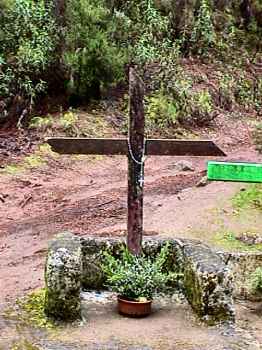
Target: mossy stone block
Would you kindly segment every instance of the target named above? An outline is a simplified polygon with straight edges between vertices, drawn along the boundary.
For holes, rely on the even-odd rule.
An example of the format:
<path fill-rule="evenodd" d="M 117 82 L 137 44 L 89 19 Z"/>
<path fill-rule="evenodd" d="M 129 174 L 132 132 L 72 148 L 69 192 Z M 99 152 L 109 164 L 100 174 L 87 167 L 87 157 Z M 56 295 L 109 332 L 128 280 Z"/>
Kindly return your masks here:
<path fill-rule="evenodd" d="M 66 320 L 74 320 L 81 317 L 81 307 L 80 298 L 82 269 L 82 255 L 80 239 L 67 231 L 56 236 L 49 244 L 48 255 L 46 260 L 45 273 L 46 294 L 45 297 L 45 313 L 49 316 L 57 319 Z"/>

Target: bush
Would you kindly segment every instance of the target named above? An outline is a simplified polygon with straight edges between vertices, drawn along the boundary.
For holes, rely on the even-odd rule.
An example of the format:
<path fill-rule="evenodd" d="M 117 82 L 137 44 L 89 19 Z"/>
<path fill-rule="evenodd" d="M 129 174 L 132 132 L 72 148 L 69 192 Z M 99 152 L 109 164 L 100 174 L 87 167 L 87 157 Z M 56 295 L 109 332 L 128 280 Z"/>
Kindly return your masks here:
<path fill-rule="evenodd" d="M 253 293 L 257 293 L 262 295 L 262 268 L 260 267 L 259 267 L 251 274 L 250 281 L 251 290 Z"/>
<path fill-rule="evenodd" d="M 212 96 L 208 88 L 199 87 L 195 88 L 192 77 L 188 75 L 174 62 L 170 62 L 166 66 L 162 64 L 157 67 L 146 80 L 147 87 L 149 86 L 148 96 L 146 99 L 146 109 L 149 129 L 153 129 L 154 127 L 163 128 L 167 128 L 176 124 L 179 123 L 186 126 L 207 126 L 216 118 L 217 114 Z M 153 91 L 158 90 L 157 93 Z"/>
<path fill-rule="evenodd" d="M 199 91 L 192 94 L 191 97 L 191 102 L 190 100 L 189 105 L 190 110 L 189 112 L 190 116 L 183 119 L 190 124 L 201 126 L 204 126 L 209 124 L 216 116 L 216 114 L 213 109 L 213 103 L 212 98 L 208 90 L 204 89 Z"/>
<path fill-rule="evenodd" d="M 178 1 L 134 0 L 68 0 L 64 1 L 42 0 L 0 0 L 0 122 L 10 117 L 17 121 L 30 112 L 36 100 L 46 92 L 52 95 L 67 90 L 70 96 L 70 104 L 74 106 L 87 102 L 91 98 L 100 98 L 102 89 L 120 81 L 124 76 L 124 72 L 129 64 L 135 64 L 147 75 L 148 68 L 159 67 L 158 83 L 145 82 L 151 93 L 148 102 L 152 125 L 168 126 L 176 120 L 186 123 L 201 125 L 207 124 L 215 117 L 211 95 L 206 91 L 191 90 L 192 82 L 188 77 L 183 77 L 179 68 L 181 55 L 197 55 L 229 63 L 240 71 L 247 68 L 246 62 L 258 63 L 261 50 L 261 6 L 258 1 L 252 2 L 252 15 L 249 19 L 248 23 L 244 23 L 237 4 L 223 1 L 215 2 L 210 0 Z M 241 76 L 234 70 L 233 80 L 228 76 L 221 77 L 219 89 L 219 105 L 231 111 L 236 103 L 244 107 L 246 111 L 256 110 L 258 114 L 262 114 L 262 81 L 258 74 L 250 72 Z M 167 114 L 167 121 L 162 116 L 158 117 L 156 113 Z"/>
<path fill-rule="evenodd" d="M 3 100 L 4 98 L 5 114 L 2 110 L 2 116 L 8 116 L 18 119 L 26 108 L 30 111 L 38 95 L 47 89 L 47 80 L 45 80 L 45 74 L 55 58 L 54 57 L 54 52 L 56 44 L 56 33 L 57 29 L 52 14 L 52 9 L 49 2 L 42 0 L 37 1 L 33 0 L 11 0 L 7 4 L 0 17 L 0 95 Z M 13 104 L 14 108 L 10 108 Z"/>
<path fill-rule="evenodd" d="M 183 81 L 177 82 L 177 86 L 175 90 L 174 89 L 175 96 L 174 98 L 178 106 L 178 118 L 177 118 L 181 125 L 190 126 L 200 126 L 200 127 L 209 125 L 211 121 L 215 119 L 216 115 L 217 115 L 214 109 L 213 101 L 212 97 L 210 93 L 207 89 L 203 89 L 198 91 L 194 91 L 190 86 L 188 81 Z M 181 88 L 178 87 L 181 86 Z"/>
<path fill-rule="evenodd" d="M 155 294 L 165 291 L 167 287 L 167 284 L 177 278 L 177 274 L 169 272 L 166 272 L 164 268 L 169 254 L 169 247 L 167 244 L 154 259 L 144 256 L 133 256 L 127 249 L 123 249 L 121 256 L 117 258 L 105 252 L 104 261 L 102 265 L 102 269 L 106 277 L 106 284 L 110 290 L 119 294 L 119 295 L 132 300 L 138 300 L 141 298 L 146 298 L 147 300 L 151 300 Z"/>
<path fill-rule="evenodd" d="M 174 126 L 177 120 L 178 108 L 173 100 L 171 96 L 164 94 L 163 91 L 160 91 L 146 98 L 146 116 L 147 128 L 150 131 L 155 128 L 163 129 Z"/>
<path fill-rule="evenodd" d="M 123 77 L 124 69 L 124 63 L 126 62 L 125 51 L 118 47 L 113 39 L 113 33 L 115 29 L 115 22 L 103 0 L 68 0 L 66 11 L 66 23 L 65 48 L 63 58 L 69 74 L 68 88 L 70 93 L 74 94 L 84 101 L 89 97 L 100 98 L 100 90 L 101 86 L 106 86 L 110 83 L 119 81 Z"/>
<path fill-rule="evenodd" d="M 52 93 L 59 88 L 63 92 L 63 85 L 67 86 L 69 93 L 79 97 L 81 102 L 91 95 L 100 98 L 100 88 L 109 84 L 120 80 L 123 76 L 126 59 L 125 50 L 120 48 L 113 37 L 116 27 L 116 22 L 103 0 L 66 0 L 65 9 L 60 14 L 63 18 L 55 18 L 56 10 L 53 6 L 53 1 L 35 0 L 9 0 L 2 10 L 0 21 L 0 119 L 12 118 L 15 122 L 25 114 L 30 112 L 37 98 L 47 91 Z M 57 74 L 57 79 L 53 79 Z"/>
<path fill-rule="evenodd" d="M 118 37 L 120 43 L 128 49 L 129 55 L 129 60 L 143 67 L 144 64 L 161 61 L 173 48 L 172 31 L 170 19 L 167 15 L 162 13 L 156 6 L 154 0 L 135 0 L 129 1 L 119 2 L 115 9 L 115 16 L 118 20 L 118 25 L 117 32 L 122 33 L 121 37 Z M 119 19 L 123 19 L 120 23 Z"/>
<path fill-rule="evenodd" d="M 198 10 L 190 40 L 191 44 L 191 50 L 195 53 L 202 55 L 207 53 L 211 47 L 215 45 L 216 39 L 216 35 L 212 19 L 212 10 L 210 5 L 209 0 L 201 0 L 199 9 Z"/>

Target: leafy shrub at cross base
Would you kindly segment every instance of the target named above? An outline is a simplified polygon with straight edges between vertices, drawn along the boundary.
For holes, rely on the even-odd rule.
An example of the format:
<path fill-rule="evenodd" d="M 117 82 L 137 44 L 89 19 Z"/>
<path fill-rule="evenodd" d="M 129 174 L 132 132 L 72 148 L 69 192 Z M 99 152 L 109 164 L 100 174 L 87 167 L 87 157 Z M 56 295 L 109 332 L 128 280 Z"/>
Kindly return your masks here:
<path fill-rule="evenodd" d="M 124 247 L 120 256 L 121 257 L 115 257 L 107 252 L 104 254 L 104 258 L 102 266 L 103 273 L 105 274 L 106 280 L 105 285 L 112 291 L 118 293 L 118 300 L 124 301 L 124 304 L 129 304 L 128 309 L 138 303 L 150 304 L 155 295 L 162 293 L 168 290 L 168 284 L 178 278 L 178 273 L 170 272 L 165 269 L 165 265 L 170 253 L 169 252 L 169 246 L 165 245 L 158 254 L 155 259 L 153 259 L 144 255 L 138 256 L 133 255 Z M 141 315 L 136 311 L 130 311 L 129 316 L 145 316 L 151 311 L 146 308 L 146 315 Z M 126 313 L 121 311 L 121 304 L 120 306 L 119 313 Z"/>

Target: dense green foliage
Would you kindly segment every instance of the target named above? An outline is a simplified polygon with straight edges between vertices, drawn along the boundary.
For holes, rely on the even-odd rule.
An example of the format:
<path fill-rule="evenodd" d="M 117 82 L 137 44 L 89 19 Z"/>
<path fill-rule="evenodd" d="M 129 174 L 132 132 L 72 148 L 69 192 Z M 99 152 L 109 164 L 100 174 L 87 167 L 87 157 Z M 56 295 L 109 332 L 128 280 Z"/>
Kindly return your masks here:
<path fill-rule="evenodd" d="M 191 43 L 191 50 L 197 53 L 202 54 L 206 53 L 209 49 L 215 45 L 216 41 L 216 34 L 214 29 L 214 25 L 212 21 L 212 12 L 210 7 L 209 0 L 201 0 L 200 4 L 193 28 L 190 39 Z"/>
<path fill-rule="evenodd" d="M 64 61 L 69 73 L 70 77 L 68 84 L 68 89 L 80 97 L 88 97 L 92 90 L 99 96 L 100 85 L 105 84 L 119 80 L 123 75 L 123 66 L 125 62 L 125 54 L 113 39 L 113 35 L 116 29 L 114 18 L 110 15 L 110 11 L 101 0 L 67 0 L 66 17 L 67 27 L 65 39 Z"/>
<path fill-rule="evenodd" d="M 31 108 L 37 96 L 47 88 L 47 82 L 45 79 L 45 75 L 53 61 L 56 42 L 56 26 L 52 14 L 51 6 L 46 4 L 44 0 L 35 2 L 34 0 L 12 0 L 5 5 L 0 21 L 0 96 L 5 99 L 5 104 L 12 106 L 13 104 L 22 105 L 25 107 Z"/>
<path fill-rule="evenodd" d="M 134 256 L 126 249 L 124 249 L 120 258 L 117 258 L 105 252 L 102 268 L 106 278 L 106 285 L 113 291 L 126 298 L 133 300 L 138 300 L 141 298 L 145 298 L 148 300 L 152 300 L 153 296 L 158 293 L 163 292 L 167 287 L 168 282 L 174 281 L 177 276 L 175 273 L 165 271 L 165 265 L 169 255 L 169 246 L 165 245 L 155 259 L 141 255 L 143 256 Z"/>
<path fill-rule="evenodd" d="M 252 292 L 261 294 L 262 296 L 262 268 L 260 267 L 259 267 L 251 274 L 250 279 L 250 283 Z"/>
<path fill-rule="evenodd" d="M 215 2 L 211 0 L 193 0 L 189 2 L 166 0 L 134 0 L 130 1 L 114 0 L 0 0 L 0 121 L 13 120 L 23 120 L 25 115 L 30 114 L 35 102 L 45 94 L 52 95 L 63 94 L 71 104 L 83 103 L 94 97 L 98 99 L 106 88 L 125 79 L 125 71 L 129 64 L 136 64 L 144 76 L 148 92 L 147 106 L 150 128 L 156 125 L 163 128 L 178 123 L 202 125 L 208 123 L 216 117 L 217 111 L 221 107 L 231 111 L 236 103 L 246 111 L 254 109 L 261 114 L 262 80 L 255 74 L 245 74 L 245 66 L 247 62 L 256 62 L 261 52 L 262 20 L 262 9 L 261 2 L 256 0 L 251 1 Z M 178 66 L 184 57 L 196 57 L 202 62 L 216 63 L 219 76 L 215 79 L 220 91 L 211 91 L 209 87 L 194 88 L 196 82 Z M 227 70 L 222 68 L 226 62 Z M 202 77 L 202 86 L 206 78 Z M 156 74 L 149 74 L 154 69 Z"/>
<path fill-rule="evenodd" d="M 153 62 L 161 61 L 164 56 L 172 49 L 173 44 L 171 34 L 171 25 L 168 17 L 164 15 L 156 8 L 154 0 L 134 0 L 132 1 L 126 1 L 116 9 L 115 14 L 116 18 L 122 18 L 122 21 L 118 24 L 122 31 L 122 37 L 118 37 L 118 38 L 128 50 L 130 61 L 140 65 L 146 64 Z"/>

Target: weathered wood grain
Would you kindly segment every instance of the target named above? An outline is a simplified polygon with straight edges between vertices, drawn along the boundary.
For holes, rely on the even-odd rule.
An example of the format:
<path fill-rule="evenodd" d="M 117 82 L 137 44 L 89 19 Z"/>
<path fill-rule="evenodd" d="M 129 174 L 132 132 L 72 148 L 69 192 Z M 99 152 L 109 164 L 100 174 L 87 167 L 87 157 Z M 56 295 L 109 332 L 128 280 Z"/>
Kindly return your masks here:
<path fill-rule="evenodd" d="M 53 151 L 62 154 L 79 154 L 108 155 L 128 155 L 128 146 L 127 139 L 116 139 L 94 138 L 62 138 L 47 138 L 46 142 L 51 146 Z M 227 156 L 213 141 L 205 140 L 187 140 L 165 139 L 148 139 L 146 142 L 146 155 L 163 156 Z"/>

